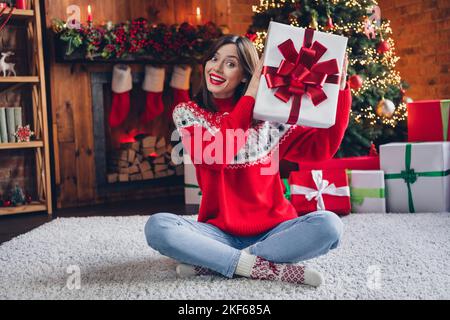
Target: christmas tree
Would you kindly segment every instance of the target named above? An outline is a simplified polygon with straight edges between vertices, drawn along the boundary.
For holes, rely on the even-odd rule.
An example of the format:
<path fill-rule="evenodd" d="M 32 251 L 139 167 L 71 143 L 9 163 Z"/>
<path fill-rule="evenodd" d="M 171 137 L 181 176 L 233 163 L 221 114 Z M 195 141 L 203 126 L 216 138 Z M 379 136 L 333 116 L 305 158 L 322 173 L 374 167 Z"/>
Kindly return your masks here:
<path fill-rule="evenodd" d="M 406 140 L 406 104 L 411 99 L 405 96 L 407 85 L 401 78 L 399 73 L 394 69 L 399 58 L 395 54 L 394 42 L 391 37 L 392 31 L 389 20 L 381 19 L 380 10 L 375 0 L 260 0 L 260 4 L 253 7 L 253 22 L 248 31 L 247 36 L 253 41 L 260 52 L 264 51 L 264 45 L 270 20 L 304 28 L 310 28 L 323 32 L 327 32 L 345 36 L 348 40 L 347 52 L 349 59 L 348 75 L 353 99 L 352 110 L 348 129 L 336 157 L 353 156 L 362 156 L 368 154 L 372 144 L 379 145 L 389 142 Z"/>

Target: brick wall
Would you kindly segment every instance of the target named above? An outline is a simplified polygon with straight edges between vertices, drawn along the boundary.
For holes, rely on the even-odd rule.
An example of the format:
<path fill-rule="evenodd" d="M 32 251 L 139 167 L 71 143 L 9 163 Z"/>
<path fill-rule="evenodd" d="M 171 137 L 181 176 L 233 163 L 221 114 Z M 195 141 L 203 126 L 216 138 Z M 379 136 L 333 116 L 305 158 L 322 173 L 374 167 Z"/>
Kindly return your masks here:
<path fill-rule="evenodd" d="M 407 94 L 416 100 L 443 98 L 450 98 L 450 78 L 449 74 L 450 56 L 450 1 L 446 0 L 378 0 L 381 9 L 382 17 L 389 19 L 393 30 L 393 38 L 395 42 L 397 54 L 400 58 L 397 67 L 401 75 L 411 86 Z"/>

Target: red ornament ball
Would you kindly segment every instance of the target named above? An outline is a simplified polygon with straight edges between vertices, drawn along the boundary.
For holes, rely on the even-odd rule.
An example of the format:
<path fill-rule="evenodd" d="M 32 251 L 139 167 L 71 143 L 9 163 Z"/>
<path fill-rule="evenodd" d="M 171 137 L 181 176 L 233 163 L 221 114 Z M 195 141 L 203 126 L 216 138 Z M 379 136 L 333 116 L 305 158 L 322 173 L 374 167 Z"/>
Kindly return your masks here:
<path fill-rule="evenodd" d="M 380 42 L 377 48 L 377 51 L 379 54 L 383 54 L 389 51 L 390 50 L 390 46 L 388 42 L 384 40 Z"/>
<path fill-rule="evenodd" d="M 245 37 L 246 37 L 253 42 L 258 38 L 257 34 L 255 33 L 250 33 L 250 32 L 246 34 Z"/>
<path fill-rule="evenodd" d="M 11 207 L 12 206 L 12 202 L 9 200 L 4 200 L 3 202 L 3 206 L 6 207 Z"/>
<path fill-rule="evenodd" d="M 352 75 L 349 79 L 349 84 L 351 89 L 357 90 L 361 88 L 363 84 L 363 82 L 362 78 L 358 75 Z"/>

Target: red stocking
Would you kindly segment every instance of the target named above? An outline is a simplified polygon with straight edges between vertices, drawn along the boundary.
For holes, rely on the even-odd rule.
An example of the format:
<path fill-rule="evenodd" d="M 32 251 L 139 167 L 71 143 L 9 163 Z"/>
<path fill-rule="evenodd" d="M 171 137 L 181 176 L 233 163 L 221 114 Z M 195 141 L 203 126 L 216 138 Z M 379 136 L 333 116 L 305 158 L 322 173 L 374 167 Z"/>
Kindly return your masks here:
<path fill-rule="evenodd" d="M 129 92 L 118 94 L 113 92 L 112 108 L 109 119 L 109 123 L 111 128 L 118 127 L 124 122 L 128 115 L 130 108 L 130 96 Z"/>
<path fill-rule="evenodd" d="M 172 119 L 173 110 L 175 106 L 183 102 L 186 102 L 190 100 L 189 92 L 190 84 L 190 78 L 192 70 L 191 66 L 175 66 L 172 75 L 170 86 L 172 88 L 173 96 L 173 102 L 170 108 L 168 116 Z"/>
<path fill-rule="evenodd" d="M 164 112 L 164 107 L 162 98 L 164 86 L 165 74 L 165 69 L 150 66 L 146 66 L 145 79 L 142 87 L 147 93 L 146 102 L 146 106 L 145 111 L 141 119 L 142 123 L 145 124 L 153 120 L 157 117 Z"/>
<path fill-rule="evenodd" d="M 121 125 L 126 119 L 129 113 L 130 107 L 130 92 L 132 88 L 132 79 L 131 70 L 129 66 L 120 65 L 116 65 L 113 70 L 112 91 L 113 91 L 112 104 L 111 112 L 109 118 L 109 123 L 111 128 L 117 127 Z"/>

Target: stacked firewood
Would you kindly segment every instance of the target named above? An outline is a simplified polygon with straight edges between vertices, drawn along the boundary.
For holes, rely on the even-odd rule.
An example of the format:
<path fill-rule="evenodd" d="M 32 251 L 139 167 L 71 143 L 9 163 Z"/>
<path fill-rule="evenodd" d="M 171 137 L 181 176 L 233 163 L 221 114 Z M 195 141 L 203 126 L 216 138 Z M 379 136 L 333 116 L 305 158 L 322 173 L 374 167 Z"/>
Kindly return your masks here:
<path fill-rule="evenodd" d="M 165 177 L 176 175 L 184 175 L 184 170 L 183 165 L 175 165 L 171 160 L 172 144 L 167 144 L 164 137 L 159 138 L 154 136 L 146 136 L 138 139 L 134 142 L 121 144 L 120 149 L 114 152 L 110 163 L 107 177 L 109 183 L 135 181 L 155 179 Z"/>

